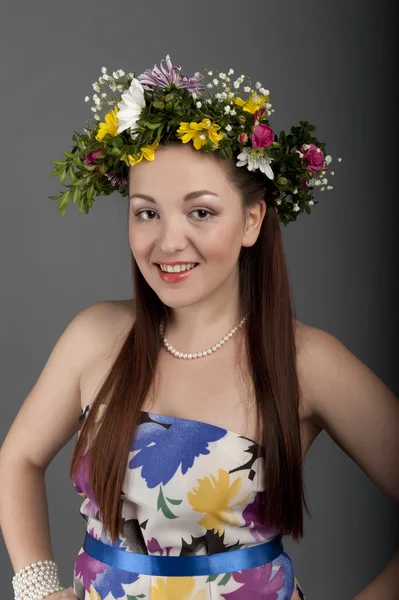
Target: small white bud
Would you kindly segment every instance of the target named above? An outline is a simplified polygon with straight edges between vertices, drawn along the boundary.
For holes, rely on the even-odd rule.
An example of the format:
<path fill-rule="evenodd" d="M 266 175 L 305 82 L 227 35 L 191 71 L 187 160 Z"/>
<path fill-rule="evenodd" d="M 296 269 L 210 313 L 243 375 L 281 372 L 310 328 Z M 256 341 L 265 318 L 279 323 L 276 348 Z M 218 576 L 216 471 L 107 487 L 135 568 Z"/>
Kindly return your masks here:
<path fill-rule="evenodd" d="M 90 97 L 88 96 L 86 96 L 84 100 L 85 100 L 86 104 L 90 99 Z"/>
<path fill-rule="evenodd" d="M 101 70 L 103 74 L 106 73 L 107 73 L 107 69 L 104 65 Z"/>
<path fill-rule="evenodd" d="M 202 103 L 199 101 L 196 102 L 196 107 L 199 108 L 203 107 L 202 106 Z"/>

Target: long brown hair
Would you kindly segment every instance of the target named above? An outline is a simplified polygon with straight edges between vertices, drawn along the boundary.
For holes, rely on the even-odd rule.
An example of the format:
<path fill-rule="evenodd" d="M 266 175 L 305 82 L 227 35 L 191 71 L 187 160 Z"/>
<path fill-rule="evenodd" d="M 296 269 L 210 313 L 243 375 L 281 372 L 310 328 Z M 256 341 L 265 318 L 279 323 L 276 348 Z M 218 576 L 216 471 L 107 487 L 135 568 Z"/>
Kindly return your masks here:
<path fill-rule="evenodd" d="M 303 536 L 303 506 L 308 510 L 304 493 L 299 413 L 300 389 L 297 372 L 293 301 L 289 282 L 280 226 L 275 208 L 275 197 L 267 186 L 267 177 L 258 171 L 252 172 L 245 168 L 236 167 L 234 161 L 221 158 L 217 152 L 207 154 L 211 160 L 217 160 L 229 180 L 240 193 L 243 210 L 263 197 L 268 207 L 256 243 L 250 247 L 242 247 L 239 258 L 239 283 L 242 314 L 249 313 L 244 329 L 245 333 L 246 364 L 253 386 L 256 400 L 258 435 L 262 442 L 261 450 L 264 461 L 264 490 L 262 494 L 262 509 L 264 524 L 278 529 L 283 534 L 298 539 Z M 167 328 L 171 310 L 159 298 L 143 277 L 132 254 L 132 262 L 135 296 L 135 318 L 115 360 L 93 402 L 87 417 L 79 433 L 71 459 L 69 476 L 73 479 L 78 470 L 80 457 L 85 453 L 88 440 L 94 437 L 90 448 L 89 471 L 89 484 L 105 528 L 114 542 L 123 531 L 121 512 L 121 492 L 133 436 L 140 419 L 143 403 L 152 386 L 161 345 L 159 329 L 161 323 Z M 99 404 L 108 404 L 101 422 L 95 420 Z"/>

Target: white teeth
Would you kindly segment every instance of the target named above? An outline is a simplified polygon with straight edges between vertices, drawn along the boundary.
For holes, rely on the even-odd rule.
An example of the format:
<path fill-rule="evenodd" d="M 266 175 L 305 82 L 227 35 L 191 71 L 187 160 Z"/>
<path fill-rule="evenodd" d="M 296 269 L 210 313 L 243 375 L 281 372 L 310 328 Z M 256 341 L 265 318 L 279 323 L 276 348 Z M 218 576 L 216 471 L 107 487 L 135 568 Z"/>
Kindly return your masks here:
<path fill-rule="evenodd" d="M 191 264 L 177 265 L 172 266 L 170 265 L 163 265 L 161 264 L 159 265 L 162 271 L 167 272 L 179 272 L 189 270 L 195 267 L 197 263 L 189 263 Z"/>

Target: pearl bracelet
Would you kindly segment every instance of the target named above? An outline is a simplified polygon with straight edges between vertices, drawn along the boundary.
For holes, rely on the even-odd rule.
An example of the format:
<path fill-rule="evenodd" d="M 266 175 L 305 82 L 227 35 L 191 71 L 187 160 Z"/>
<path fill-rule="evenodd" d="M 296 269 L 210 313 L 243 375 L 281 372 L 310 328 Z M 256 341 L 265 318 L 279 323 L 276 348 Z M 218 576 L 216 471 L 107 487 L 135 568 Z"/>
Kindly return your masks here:
<path fill-rule="evenodd" d="M 58 568 L 55 562 L 51 560 L 45 560 L 33 563 L 25 567 L 15 574 L 12 580 L 15 596 L 15 600 L 40 600 L 55 592 L 65 590 L 60 584 L 58 576 Z"/>

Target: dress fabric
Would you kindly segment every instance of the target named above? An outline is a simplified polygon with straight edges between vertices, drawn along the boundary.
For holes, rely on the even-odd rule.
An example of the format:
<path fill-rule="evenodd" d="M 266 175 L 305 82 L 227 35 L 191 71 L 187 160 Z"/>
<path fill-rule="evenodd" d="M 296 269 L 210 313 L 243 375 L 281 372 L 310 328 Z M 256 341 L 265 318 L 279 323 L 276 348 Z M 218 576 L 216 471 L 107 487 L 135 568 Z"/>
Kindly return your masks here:
<path fill-rule="evenodd" d="M 86 521 L 86 530 L 95 538 L 125 551 L 160 556 L 184 556 L 220 553 L 230 549 L 244 548 L 267 542 L 279 533 L 276 529 L 264 527 L 259 517 L 262 482 L 263 459 L 256 454 L 257 446 L 256 442 L 231 431 L 204 422 L 142 411 L 140 422 L 132 443 L 121 493 L 123 526 L 123 534 L 113 543 L 104 528 L 88 482 L 88 461 L 90 449 L 83 457 L 73 483 L 74 489 L 84 499 L 79 510 Z M 285 551 L 270 563 L 240 571 L 211 575 L 165 577 L 128 572 L 106 564 L 90 556 L 83 550 L 83 541 L 74 565 L 73 576 L 73 588 L 78 600 L 290 600 L 295 590 L 302 600 L 306 598 L 295 576 L 291 559 Z M 86 405 L 79 418 L 81 426 L 91 407 Z M 96 417 L 97 422 L 106 405 L 102 404 Z"/>

